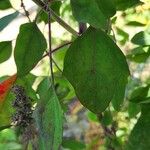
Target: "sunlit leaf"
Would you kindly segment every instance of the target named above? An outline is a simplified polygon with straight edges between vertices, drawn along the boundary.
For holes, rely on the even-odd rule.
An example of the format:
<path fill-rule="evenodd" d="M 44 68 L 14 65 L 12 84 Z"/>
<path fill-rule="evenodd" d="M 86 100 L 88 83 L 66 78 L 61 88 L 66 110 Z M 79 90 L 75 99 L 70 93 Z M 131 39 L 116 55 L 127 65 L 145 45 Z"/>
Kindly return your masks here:
<path fill-rule="evenodd" d="M 2 31 L 6 26 L 7 28 L 7 25 L 13 21 L 19 14 L 19 12 L 17 11 L 13 13 L 8 15 L 1 18 L 0 19 L 0 31 Z"/>

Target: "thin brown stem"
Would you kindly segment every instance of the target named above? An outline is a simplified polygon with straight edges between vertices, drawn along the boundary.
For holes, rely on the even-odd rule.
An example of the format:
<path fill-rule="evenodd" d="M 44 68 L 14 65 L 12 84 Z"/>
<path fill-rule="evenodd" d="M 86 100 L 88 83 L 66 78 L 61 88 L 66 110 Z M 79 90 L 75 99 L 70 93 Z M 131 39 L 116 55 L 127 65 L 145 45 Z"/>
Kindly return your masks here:
<path fill-rule="evenodd" d="M 51 53 L 53 53 L 66 46 L 70 45 L 72 42 L 70 42 L 72 41 L 68 42 L 59 46 L 51 51 Z M 42 59 L 46 57 L 47 56 L 49 56 L 49 52 L 48 52 L 44 55 L 43 55 Z"/>
<path fill-rule="evenodd" d="M 48 37 L 49 51 L 48 55 L 49 57 L 50 66 L 51 78 L 52 86 L 54 86 L 54 79 L 53 68 L 52 55 L 52 42 L 51 35 L 52 37 L 51 30 L 51 13 L 49 10 L 48 15 Z M 47 2 L 47 10 L 49 7 L 49 2 Z"/>
<path fill-rule="evenodd" d="M 30 23 L 31 21 L 31 20 L 29 16 L 29 12 L 27 11 L 25 6 L 23 0 L 21 0 L 21 6 L 23 9 L 25 13 L 25 15 L 28 19 Z"/>

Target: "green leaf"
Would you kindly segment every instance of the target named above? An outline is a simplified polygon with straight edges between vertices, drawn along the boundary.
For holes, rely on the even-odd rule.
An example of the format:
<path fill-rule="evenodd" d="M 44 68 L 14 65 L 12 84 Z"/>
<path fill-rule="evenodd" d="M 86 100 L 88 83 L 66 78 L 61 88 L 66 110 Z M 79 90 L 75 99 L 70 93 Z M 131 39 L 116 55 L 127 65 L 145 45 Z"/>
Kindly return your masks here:
<path fill-rule="evenodd" d="M 63 73 L 70 82 L 74 88 L 77 96 L 82 104 L 90 110 L 95 113 L 100 113 L 104 111 L 107 107 L 114 96 L 118 99 L 117 95 L 123 99 L 125 93 L 120 91 L 125 88 L 129 74 L 128 66 L 125 57 L 121 51 L 113 41 L 109 37 L 106 33 L 101 30 L 95 29 L 90 27 L 84 34 L 76 39 L 70 47 L 67 52 L 65 58 L 64 65 L 64 69 Z M 118 86 L 119 87 L 123 88 L 118 90 Z"/>
<path fill-rule="evenodd" d="M 1 63 L 9 59 L 11 55 L 12 51 L 12 42 L 10 41 L 2 41 L 4 42 L 0 42 L 0 63 Z"/>
<path fill-rule="evenodd" d="M 150 87 L 148 86 L 144 86 L 146 87 L 139 87 L 135 88 L 131 94 L 130 99 L 129 100 L 134 103 L 138 103 L 144 100 L 145 100 L 146 96 L 147 98 L 148 91 Z"/>
<path fill-rule="evenodd" d="M 140 22 L 135 21 L 131 21 L 126 24 L 126 25 L 135 27 L 136 26 L 142 27 L 146 25 L 147 24 L 144 24 Z"/>
<path fill-rule="evenodd" d="M 136 117 L 136 116 L 141 110 L 140 105 L 135 103 L 130 102 L 128 108 L 129 117 L 131 118 Z"/>
<path fill-rule="evenodd" d="M 126 56 L 130 61 L 133 61 L 139 63 L 145 62 L 149 57 L 150 55 L 150 48 L 148 47 L 140 47 L 142 46 L 138 47 L 132 50 L 131 53 Z"/>
<path fill-rule="evenodd" d="M 62 140 L 62 135 L 63 117 L 63 113 L 57 97 L 53 88 L 51 86 L 50 88 L 50 83 L 48 78 L 47 78 L 43 80 L 38 87 L 39 97 L 40 95 L 40 101 L 38 101 L 36 110 L 34 113 L 38 130 L 40 135 L 39 140 L 39 149 L 42 150 L 47 150 L 47 148 L 50 150 L 58 150 L 60 147 Z"/>
<path fill-rule="evenodd" d="M 133 129 L 129 137 L 128 143 L 125 150 L 149 150 L 150 148 L 150 137 L 149 139 L 150 131 L 150 104 L 144 104 L 146 105 L 142 105 L 142 113 L 137 123 Z"/>
<path fill-rule="evenodd" d="M 114 15 L 116 13 L 115 6 L 114 6 L 112 1 L 110 0 L 81 0 L 71 0 L 71 4 L 74 17 L 75 17 L 78 22 L 88 23 L 93 26 L 97 28 L 101 28 L 99 27 L 105 28 L 107 24 L 107 19 L 108 19 Z"/>
<path fill-rule="evenodd" d="M 19 12 L 17 11 L 13 13 L 8 15 L 1 18 L 0 19 L 0 31 L 2 31 L 6 26 L 7 28 L 7 25 L 13 21 L 19 14 Z"/>
<path fill-rule="evenodd" d="M 111 124 L 113 120 L 112 116 L 110 111 L 105 111 L 104 114 L 103 118 L 101 119 L 101 123 L 105 126 L 107 126 Z"/>
<path fill-rule="evenodd" d="M 136 5 L 142 4 L 143 3 L 139 0 L 114 0 L 114 1 L 116 5 L 117 10 L 124 10 L 128 8 L 132 7 Z"/>
<path fill-rule="evenodd" d="M 85 150 L 86 147 L 85 144 L 82 143 L 78 141 L 74 140 L 63 140 L 62 146 L 65 148 L 69 149 L 70 150 Z"/>
<path fill-rule="evenodd" d="M 28 23 L 21 25 L 19 35 L 18 35 L 15 48 L 14 53 L 15 60 L 17 68 L 17 72 L 18 76 L 24 76 L 30 72 L 41 59 L 43 54 L 46 49 L 46 41 L 44 36 L 38 28 L 36 24 L 34 23 Z"/>
<path fill-rule="evenodd" d="M 146 31 L 145 32 L 143 31 L 140 32 L 135 35 L 134 36 L 131 40 L 134 44 L 145 46 L 150 45 L 150 30 Z"/>
<path fill-rule="evenodd" d="M 0 0 L 0 10 L 4 10 L 12 7 L 10 1 L 8 0 Z"/>

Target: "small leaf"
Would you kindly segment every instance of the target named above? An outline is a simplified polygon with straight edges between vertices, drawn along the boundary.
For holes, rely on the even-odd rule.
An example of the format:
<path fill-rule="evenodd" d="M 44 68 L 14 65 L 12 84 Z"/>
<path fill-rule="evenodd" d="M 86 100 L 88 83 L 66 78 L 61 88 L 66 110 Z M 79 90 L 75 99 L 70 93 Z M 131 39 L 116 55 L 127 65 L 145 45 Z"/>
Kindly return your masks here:
<path fill-rule="evenodd" d="M 112 0 L 115 2 L 117 10 L 126 10 L 126 9 L 140 4 L 144 4 L 139 0 Z"/>
<path fill-rule="evenodd" d="M 10 41 L 3 41 L 5 42 L 0 42 L 0 63 L 1 63 L 9 59 L 11 55 L 12 51 L 12 42 Z"/>
<path fill-rule="evenodd" d="M 47 78 L 43 80 L 38 87 L 38 92 L 40 97 L 40 101 L 38 101 L 37 107 L 35 112 L 34 113 L 36 121 L 37 126 L 39 131 L 39 149 L 42 150 L 46 150 L 48 147 L 49 149 L 50 150 L 55 150 L 59 149 L 62 141 L 62 135 L 63 117 L 63 113 L 57 97 L 53 88 L 51 86 L 50 88 L 50 83 L 48 78 Z"/>
<path fill-rule="evenodd" d="M 69 149 L 70 150 L 85 150 L 86 148 L 85 144 L 82 143 L 78 141 L 74 140 L 63 140 L 62 146 L 65 148 Z"/>
<path fill-rule="evenodd" d="M 8 0 L 0 0 L 0 10 L 4 10 L 12 7 L 10 1 Z"/>
<path fill-rule="evenodd" d="M 150 131 L 150 104 L 144 104 L 146 105 L 142 105 L 142 112 L 140 117 L 138 121 L 132 131 L 129 137 L 128 143 L 125 150 L 149 150 L 150 148 L 150 137 L 149 139 Z"/>
<path fill-rule="evenodd" d="M 19 12 L 17 11 L 13 13 L 8 15 L 1 18 L 0 19 L 0 31 L 2 31 L 6 26 L 7 28 L 7 25 L 13 21 L 19 14 Z"/>
<path fill-rule="evenodd" d="M 17 68 L 17 75 L 21 77 L 22 76 L 24 76 L 30 72 L 41 59 L 43 54 L 46 49 L 46 42 L 45 38 L 35 23 L 27 23 L 22 25 L 21 24 L 19 35 L 18 35 L 15 48 L 14 53 L 15 60 Z"/>
<path fill-rule="evenodd" d="M 126 25 L 135 27 L 136 26 L 142 27 L 146 25 L 140 22 L 135 21 L 131 21 L 126 24 Z"/>
<path fill-rule="evenodd" d="M 129 100 L 134 103 L 138 103 L 143 101 L 143 99 L 144 101 L 147 96 L 148 92 L 148 91 L 150 87 L 148 86 L 144 86 L 146 87 L 139 87 L 135 88 L 131 94 L 130 99 Z"/>
<path fill-rule="evenodd" d="M 139 63 L 145 62 L 149 57 L 150 55 L 150 48 L 148 47 L 140 47 L 142 46 L 138 47 L 132 50 L 131 53 L 126 56 L 130 61 L 133 61 Z"/>
<path fill-rule="evenodd" d="M 135 35 L 134 36 L 131 40 L 134 44 L 145 46 L 146 46 L 150 45 L 150 31 L 144 31 L 146 32 L 142 31 L 140 32 Z"/>
<path fill-rule="evenodd" d="M 90 27 L 84 34 L 76 39 L 67 51 L 64 62 L 64 69 L 63 73 L 70 82 L 74 88 L 77 96 L 82 104 L 90 110 L 95 113 L 100 113 L 104 111 L 108 106 L 111 100 L 113 99 L 114 95 L 116 95 L 116 100 L 123 99 L 124 95 L 124 91 L 129 73 L 128 66 L 125 57 L 121 51 L 113 41 L 109 37 L 106 33 L 101 30 L 95 29 Z M 119 103 L 120 106 L 120 102 Z"/>
<path fill-rule="evenodd" d="M 112 1 L 110 0 L 78 0 L 71 0 L 71 4 L 74 17 L 76 18 L 78 22 L 88 23 L 92 26 L 98 28 L 103 27 L 101 28 L 105 28 L 107 24 L 107 19 L 108 19 L 113 16 L 116 12 L 115 7 Z"/>

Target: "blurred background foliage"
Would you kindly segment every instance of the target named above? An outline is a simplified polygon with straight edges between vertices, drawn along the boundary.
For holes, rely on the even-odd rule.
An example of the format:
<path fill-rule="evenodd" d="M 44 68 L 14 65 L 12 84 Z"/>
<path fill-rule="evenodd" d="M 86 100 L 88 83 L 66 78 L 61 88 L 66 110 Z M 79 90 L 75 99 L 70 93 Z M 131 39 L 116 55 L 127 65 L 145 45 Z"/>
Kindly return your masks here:
<path fill-rule="evenodd" d="M 120 5 L 119 10 L 111 20 L 112 25 L 112 29 L 110 34 L 113 39 L 120 47 L 127 58 L 131 75 L 126 91 L 124 104 L 120 112 L 115 111 L 111 104 L 108 109 L 104 112 L 104 116 L 102 119 L 86 109 L 82 106 L 76 97 L 73 88 L 67 80 L 62 75 L 64 57 L 68 46 L 63 47 L 53 55 L 54 60 L 55 82 L 56 91 L 65 114 L 65 118 L 62 149 L 71 150 L 104 150 L 108 148 L 115 147 L 115 150 L 121 150 L 126 144 L 130 133 L 141 113 L 140 107 L 140 103 L 150 103 L 150 58 L 149 60 L 150 52 L 150 0 L 143 0 L 139 5 L 131 5 L 128 9 L 124 9 L 126 4 Z M 14 47 L 16 35 L 17 35 L 21 24 L 27 22 L 27 18 L 24 16 L 24 12 L 20 5 L 20 0 L 12 0 L 5 2 L 5 7 L 0 0 L 0 21 L 5 16 L 15 12 L 15 10 L 19 10 L 20 14 L 15 14 L 5 21 L 5 27 L 7 23 L 8 25 L 3 31 L 3 25 L 0 23 L 0 41 L 8 40 L 12 41 Z M 17 83 L 24 86 L 28 95 L 33 99 L 33 103 L 36 103 L 37 97 L 35 91 L 39 83 L 45 76 L 49 75 L 49 63 L 48 58 L 45 57 L 36 67 L 31 73 L 31 74 L 20 81 L 18 79 Z M 17 131 L 13 128 L 4 129 L 0 127 L 0 149 L 7 150 L 18 150 L 22 148 Z M 58 1 L 50 7 L 69 24 L 78 31 L 78 24 L 72 15 L 72 13 L 69 0 L 64 0 L 62 3 Z M 26 0 L 24 3 L 29 13 L 32 20 L 38 15 L 37 19 L 38 25 L 46 38 L 47 32 L 47 15 L 43 11 L 41 12 L 32 1 Z M 52 21 L 52 36 L 53 48 L 55 48 L 63 43 L 73 40 L 72 36 L 53 20 Z M 3 63 L 0 64 L 0 81 L 4 81 L 4 76 L 8 76 L 14 74 L 16 70 L 13 56 L 10 52 L 6 57 L 7 61 L 3 60 Z M 17 18 L 12 21 L 13 18 Z"/>

